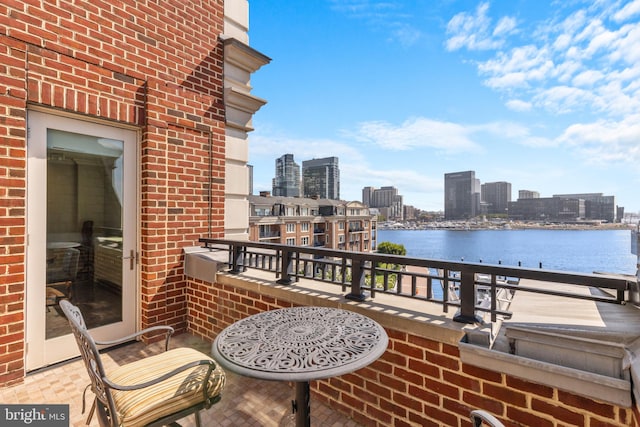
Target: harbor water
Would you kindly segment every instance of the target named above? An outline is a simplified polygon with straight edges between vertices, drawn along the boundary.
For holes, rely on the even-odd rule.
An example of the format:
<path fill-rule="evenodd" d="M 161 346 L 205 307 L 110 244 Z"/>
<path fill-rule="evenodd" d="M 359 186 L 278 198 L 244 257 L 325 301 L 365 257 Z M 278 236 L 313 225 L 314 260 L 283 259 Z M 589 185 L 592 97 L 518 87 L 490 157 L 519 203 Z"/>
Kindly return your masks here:
<path fill-rule="evenodd" d="M 518 230 L 378 230 L 377 240 L 378 244 L 385 241 L 404 245 L 408 257 L 454 261 L 479 262 L 509 266 L 520 266 L 526 268 L 541 268 L 548 270 L 588 273 L 599 272 L 621 274 L 636 274 L 637 257 L 632 252 L 632 232 L 628 230 L 563 230 L 527 229 Z"/>

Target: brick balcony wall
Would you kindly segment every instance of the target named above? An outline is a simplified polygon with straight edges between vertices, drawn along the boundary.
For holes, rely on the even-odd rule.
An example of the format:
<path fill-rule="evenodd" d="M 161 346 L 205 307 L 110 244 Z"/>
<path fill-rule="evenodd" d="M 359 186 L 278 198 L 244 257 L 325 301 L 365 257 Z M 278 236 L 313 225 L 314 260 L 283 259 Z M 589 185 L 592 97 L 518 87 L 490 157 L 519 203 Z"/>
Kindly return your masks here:
<path fill-rule="evenodd" d="M 591 426 L 639 426 L 637 409 L 625 408 L 583 397 L 573 393 L 524 380 L 485 368 L 462 363 L 457 344 L 463 333 L 461 327 L 436 327 L 426 332 L 418 319 L 399 322 L 390 315 L 380 315 L 380 311 L 338 298 L 331 298 L 290 291 L 282 287 L 219 273 L 215 284 L 188 279 L 188 294 L 189 331 L 210 341 L 228 325 L 250 315 L 267 310 L 302 305 L 331 306 L 350 309 L 369 316 L 380 323 L 389 335 L 388 349 L 382 357 L 367 367 L 350 374 L 311 383 L 312 399 L 320 399 L 331 407 L 368 426 L 470 426 L 469 413 L 472 409 L 485 409 L 509 426 Z"/>
<path fill-rule="evenodd" d="M 225 174 L 225 112 L 223 96 L 223 45 L 218 36 L 224 32 L 224 0 L 205 0 L 197 3 L 162 0 L 151 3 L 135 0 L 83 2 L 64 0 L 23 1 L 13 0 L 0 4 L 0 386 L 20 382 L 24 378 L 26 273 L 27 111 L 32 108 L 138 129 L 140 249 L 141 328 L 162 322 L 184 331 L 187 325 L 181 248 L 194 245 L 201 236 L 223 237 Z"/>

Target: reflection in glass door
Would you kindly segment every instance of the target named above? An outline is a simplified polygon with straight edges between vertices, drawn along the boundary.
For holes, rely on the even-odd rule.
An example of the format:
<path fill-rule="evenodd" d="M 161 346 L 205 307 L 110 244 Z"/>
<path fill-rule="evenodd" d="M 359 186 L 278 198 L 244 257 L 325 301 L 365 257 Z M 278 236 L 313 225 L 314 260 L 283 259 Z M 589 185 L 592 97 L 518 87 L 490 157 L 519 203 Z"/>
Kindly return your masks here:
<path fill-rule="evenodd" d="M 60 298 L 68 298 L 81 309 L 88 327 L 92 328 L 122 321 L 122 207 L 123 181 L 122 160 L 124 149 L 124 141 L 79 134 L 53 129 L 47 129 L 47 244 L 46 259 L 47 285 L 46 304 L 48 308 L 46 318 L 46 340 L 69 333 L 66 318 L 58 314 L 57 304 Z"/>
<path fill-rule="evenodd" d="M 136 196 L 135 149 L 135 132 L 118 128 L 35 112 L 29 112 L 28 221 L 29 244 L 27 255 L 28 324 L 27 335 L 28 344 L 27 366 L 29 370 L 75 356 L 77 352 L 67 321 L 58 304 L 62 298 L 68 299 L 80 308 L 88 326 L 99 339 L 104 340 L 123 336 L 134 331 L 136 276 L 134 258 L 136 252 L 135 201 Z"/>

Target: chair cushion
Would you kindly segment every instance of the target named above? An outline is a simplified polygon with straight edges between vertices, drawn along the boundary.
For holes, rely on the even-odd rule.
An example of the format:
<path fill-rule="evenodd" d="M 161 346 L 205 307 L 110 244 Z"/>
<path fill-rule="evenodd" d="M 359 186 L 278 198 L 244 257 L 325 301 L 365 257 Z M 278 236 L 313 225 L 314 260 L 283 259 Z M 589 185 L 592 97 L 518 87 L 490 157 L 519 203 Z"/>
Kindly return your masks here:
<path fill-rule="evenodd" d="M 184 371 L 166 380 L 152 386 L 142 389 L 130 391 L 111 390 L 118 413 L 119 420 L 122 426 L 132 427 L 143 426 L 153 421 L 203 402 L 202 382 L 208 368 L 206 364 Z M 190 362 L 208 359 L 214 360 L 199 351 L 189 348 L 177 348 L 154 356 L 148 357 L 119 367 L 106 374 L 109 380 L 120 385 L 132 385 L 148 381 Z M 212 371 L 209 383 L 209 396 L 218 396 L 224 387 L 225 379 L 224 371 L 216 364 L 216 369 Z"/>

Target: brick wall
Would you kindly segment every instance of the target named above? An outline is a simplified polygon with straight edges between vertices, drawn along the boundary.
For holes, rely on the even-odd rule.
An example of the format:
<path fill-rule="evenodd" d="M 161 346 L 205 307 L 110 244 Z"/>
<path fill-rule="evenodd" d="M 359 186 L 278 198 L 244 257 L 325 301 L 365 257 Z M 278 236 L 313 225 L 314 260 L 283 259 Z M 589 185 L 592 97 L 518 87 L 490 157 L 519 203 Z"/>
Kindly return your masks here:
<path fill-rule="evenodd" d="M 10 384 L 24 377 L 26 198 L 26 115 L 28 105 L 136 127 L 140 131 L 139 164 L 141 271 L 142 327 L 159 323 L 171 324 L 182 331 L 186 326 L 182 247 L 195 244 L 201 236 L 223 237 L 225 160 L 224 109 L 222 94 L 223 47 L 218 37 L 223 31 L 223 0 L 187 2 L 133 0 L 80 2 L 67 0 L 22 1 L 11 0 L 0 3 L 0 384 Z"/>
<path fill-rule="evenodd" d="M 10 39 L 0 45 L 0 383 L 15 383 L 24 377 L 24 365 L 23 361 L 25 332 L 24 304 L 25 288 L 25 265 L 26 191 L 26 153 L 25 140 L 26 130 L 25 109 L 26 101 L 25 80 L 26 72 L 24 68 L 25 52 L 21 44 Z M 0 26 L 6 18 L 7 6 L 0 5 Z"/>
<path fill-rule="evenodd" d="M 369 315 L 383 325 L 389 336 L 389 347 L 380 359 L 367 367 L 350 374 L 311 383 L 313 399 L 319 399 L 366 426 L 470 426 L 469 413 L 472 409 L 485 409 L 509 426 L 620 426 L 638 426 L 638 414 L 629 409 L 583 397 L 573 393 L 519 379 L 502 373 L 462 363 L 455 340 L 447 339 L 440 341 L 434 338 L 435 334 L 420 334 L 419 321 L 404 330 L 393 327 L 398 320 L 379 315 L 379 311 L 357 308 L 359 312 Z M 219 275 L 216 284 L 190 281 L 188 290 L 189 330 L 210 341 L 226 326 L 249 315 L 268 310 L 299 305 L 341 306 L 335 300 L 298 293 L 228 275 Z"/>

